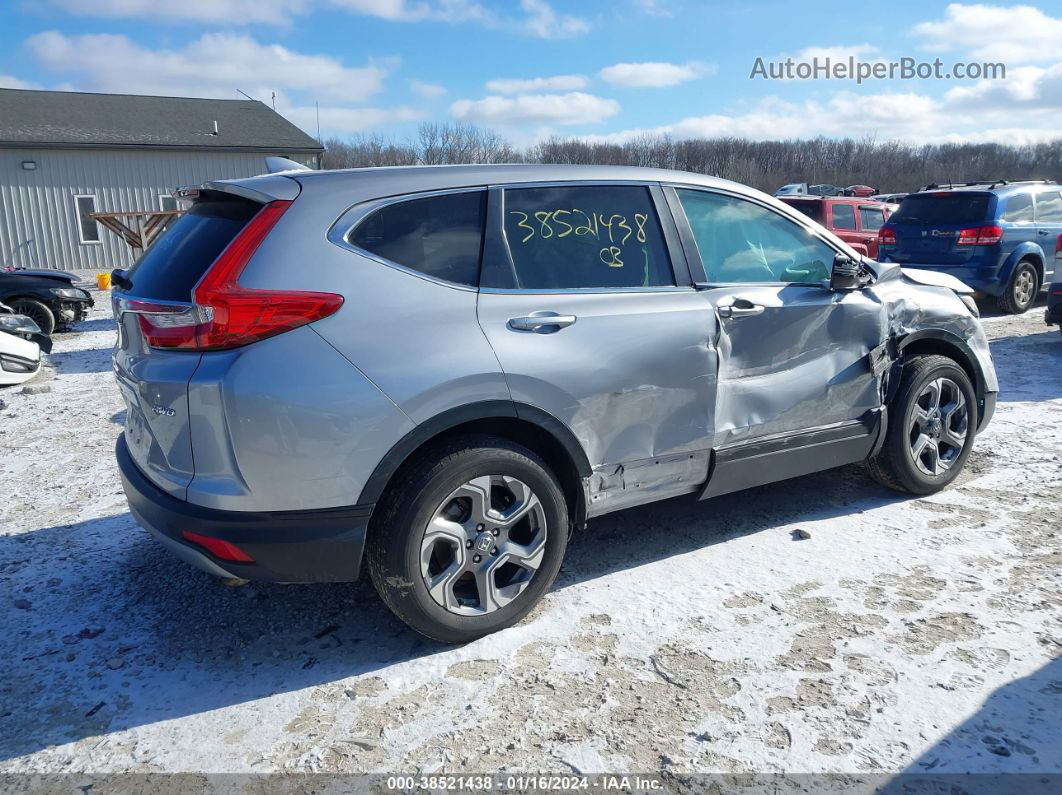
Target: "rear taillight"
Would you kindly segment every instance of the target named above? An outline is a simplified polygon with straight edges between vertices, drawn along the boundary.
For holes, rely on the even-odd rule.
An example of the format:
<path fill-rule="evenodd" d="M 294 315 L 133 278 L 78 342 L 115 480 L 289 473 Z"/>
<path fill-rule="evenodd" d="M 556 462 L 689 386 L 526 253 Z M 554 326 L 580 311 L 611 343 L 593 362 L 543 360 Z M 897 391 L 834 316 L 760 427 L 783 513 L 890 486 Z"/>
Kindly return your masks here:
<path fill-rule="evenodd" d="M 1056 241 L 1055 252 L 1055 259 L 1062 259 L 1062 235 L 1059 235 Z"/>
<path fill-rule="evenodd" d="M 208 551 L 214 556 L 223 560 L 241 563 L 254 563 L 253 559 L 236 545 L 224 540 L 209 537 L 189 531 L 182 531 L 181 535 L 186 540 Z"/>
<path fill-rule="evenodd" d="M 884 227 L 879 230 L 878 241 L 879 248 L 891 248 L 897 245 L 895 232 L 892 228 Z"/>
<path fill-rule="evenodd" d="M 170 307 L 178 312 L 141 311 L 139 315 L 140 328 L 148 345 L 157 348 L 202 351 L 225 350 L 249 344 L 316 321 L 333 314 L 343 303 L 342 296 L 329 293 L 251 289 L 240 287 L 238 279 L 257 248 L 290 205 L 291 201 L 276 201 L 264 206 L 229 244 L 211 266 L 194 289 L 192 307 Z"/>
<path fill-rule="evenodd" d="M 956 243 L 959 246 L 980 246 L 993 245 L 999 243 L 1003 234 L 1003 229 L 998 226 L 982 226 L 984 227 L 962 229 L 959 233 Z"/>

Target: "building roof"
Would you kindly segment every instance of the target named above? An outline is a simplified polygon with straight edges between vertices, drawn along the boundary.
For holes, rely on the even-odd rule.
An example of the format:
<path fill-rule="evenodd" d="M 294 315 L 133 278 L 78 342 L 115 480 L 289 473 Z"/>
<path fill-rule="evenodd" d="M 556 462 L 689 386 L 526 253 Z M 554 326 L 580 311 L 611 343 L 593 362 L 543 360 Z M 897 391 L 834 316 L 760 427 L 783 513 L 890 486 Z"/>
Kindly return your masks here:
<path fill-rule="evenodd" d="M 265 104 L 252 100 L 230 100 L 6 89 L 0 89 L 0 146 L 42 146 L 72 148 L 173 148 L 283 152 L 296 151 L 324 151 L 318 142 Z"/>

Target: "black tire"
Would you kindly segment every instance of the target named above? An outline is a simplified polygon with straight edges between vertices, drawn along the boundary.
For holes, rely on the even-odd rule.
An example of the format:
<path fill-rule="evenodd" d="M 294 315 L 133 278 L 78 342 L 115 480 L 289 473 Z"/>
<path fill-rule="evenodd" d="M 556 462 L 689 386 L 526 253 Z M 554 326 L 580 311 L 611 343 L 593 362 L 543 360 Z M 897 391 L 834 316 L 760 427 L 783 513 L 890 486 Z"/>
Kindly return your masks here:
<path fill-rule="evenodd" d="M 1035 267 L 1032 263 L 1026 260 L 1022 260 L 1017 264 L 1004 292 L 999 298 L 999 306 L 1002 311 L 1008 314 L 1024 314 L 1034 303 L 1039 290 L 1039 277 Z M 1031 290 L 1027 289 L 1029 277 L 1033 281 Z"/>
<path fill-rule="evenodd" d="M 40 328 L 45 335 L 51 335 L 56 329 L 56 319 L 50 308 L 45 304 L 37 300 L 29 298 L 18 298 L 7 304 L 14 312 L 31 318 Z"/>
<path fill-rule="evenodd" d="M 952 359 L 938 355 L 914 356 L 904 364 L 898 390 L 889 408 L 886 438 L 880 451 L 867 461 L 867 468 L 871 476 L 881 484 L 894 490 L 921 495 L 931 494 L 944 488 L 959 475 L 973 446 L 978 416 L 978 410 L 975 391 L 966 372 Z M 913 419 L 917 400 L 930 382 L 941 377 L 949 379 L 961 390 L 966 403 L 967 419 L 963 445 L 959 453 L 944 472 L 934 476 L 922 471 L 916 463 L 912 448 Z"/>
<path fill-rule="evenodd" d="M 557 480 L 544 461 L 527 448 L 499 437 L 471 435 L 458 437 L 429 450 L 399 470 L 377 508 L 368 533 L 366 556 L 371 579 L 382 600 L 397 617 L 425 637 L 445 643 L 467 642 L 515 624 L 527 615 L 551 586 L 561 566 L 569 532 L 569 518 L 564 494 Z M 545 548 L 539 565 L 521 593 L 499 609 L 476 616 L 459 615 L 444 608 L 431 595 L 422 575 L 420 557 L 425 528 L 447 496 L 461 485 L 483 475 L 503 475 L 516 478 L 529 486 L 540 501 L 546 523 Z"/>

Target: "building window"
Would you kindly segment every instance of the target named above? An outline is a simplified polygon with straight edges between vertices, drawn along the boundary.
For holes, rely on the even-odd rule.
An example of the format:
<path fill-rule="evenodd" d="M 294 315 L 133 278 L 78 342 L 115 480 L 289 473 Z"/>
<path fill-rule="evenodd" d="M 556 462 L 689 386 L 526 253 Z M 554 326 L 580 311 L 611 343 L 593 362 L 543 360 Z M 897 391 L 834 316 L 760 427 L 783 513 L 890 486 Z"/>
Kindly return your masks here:
<path fill-rule="evenodd" d="M 76 195 L 74 198 L 76 211 L 78 219 L 78 229 L 79 239 L 82 244 L 91 244 L 100 243 L 100 236 L 98 224 L 91 216 L 96 210 L 96 195 Z"/>
<path fill-rule="evenodd" d="M 159 208 L 162 211 L 178 211 L 178 206 L 177 199 L 171 194 L 162 194 L 158 196 Z"/>

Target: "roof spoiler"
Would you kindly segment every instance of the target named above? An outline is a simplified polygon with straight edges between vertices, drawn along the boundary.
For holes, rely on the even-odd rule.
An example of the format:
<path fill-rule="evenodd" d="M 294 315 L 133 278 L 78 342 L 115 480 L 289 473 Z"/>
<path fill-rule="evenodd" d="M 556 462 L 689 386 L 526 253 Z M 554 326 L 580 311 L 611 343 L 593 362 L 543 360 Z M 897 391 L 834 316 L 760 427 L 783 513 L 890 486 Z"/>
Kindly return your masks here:
<path fill-rule="evenodd" d="M 307 171 L 312 170 L 307 166 L 287 158 L 276 156 L 267 156 L 265 159 L 267 173 L 272 174 L 290 171 Z"/>

